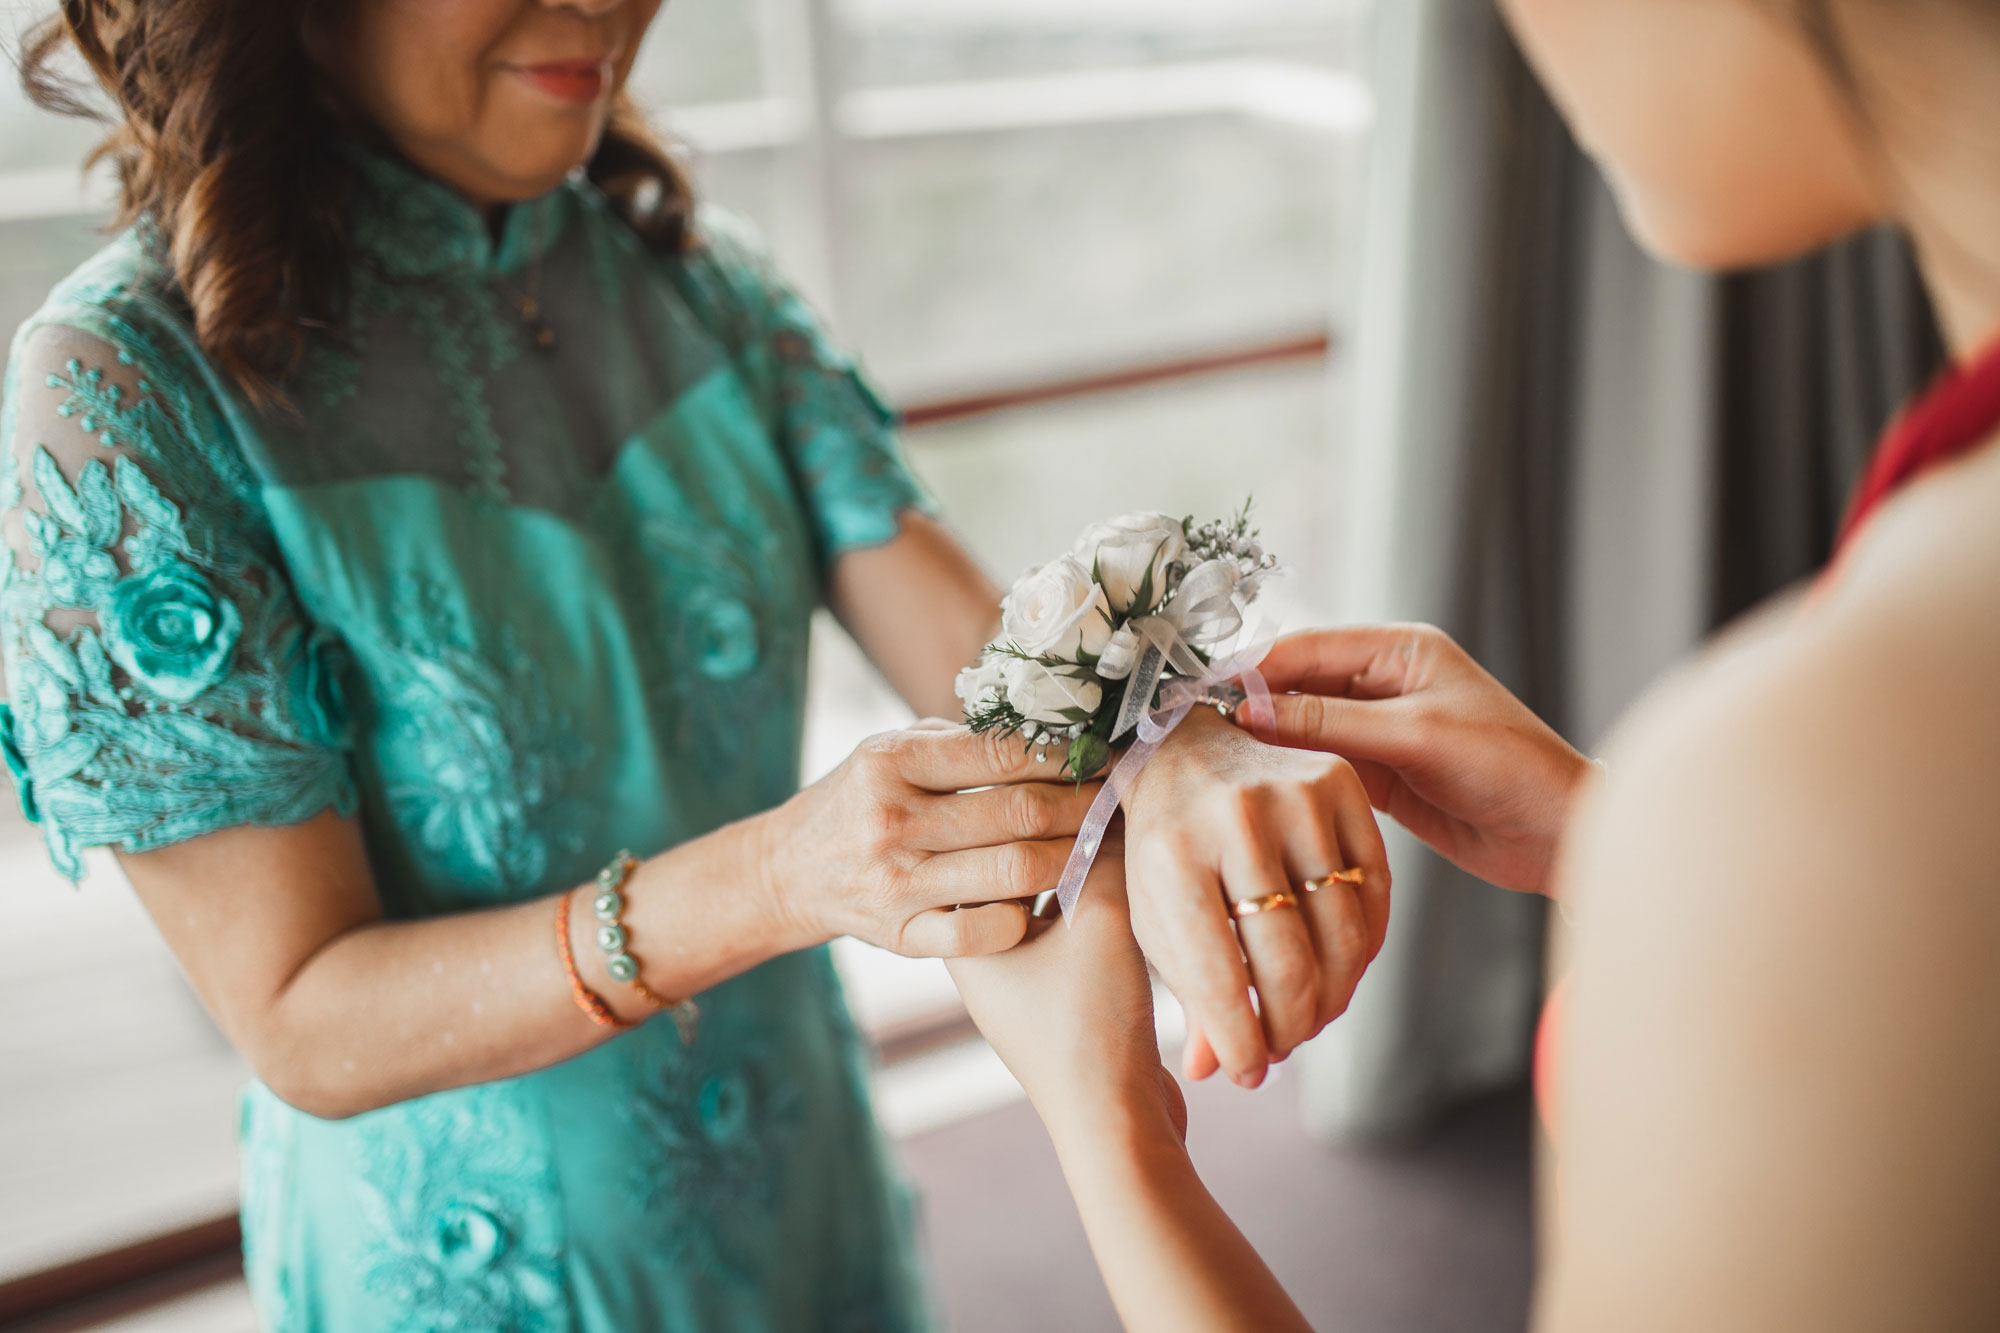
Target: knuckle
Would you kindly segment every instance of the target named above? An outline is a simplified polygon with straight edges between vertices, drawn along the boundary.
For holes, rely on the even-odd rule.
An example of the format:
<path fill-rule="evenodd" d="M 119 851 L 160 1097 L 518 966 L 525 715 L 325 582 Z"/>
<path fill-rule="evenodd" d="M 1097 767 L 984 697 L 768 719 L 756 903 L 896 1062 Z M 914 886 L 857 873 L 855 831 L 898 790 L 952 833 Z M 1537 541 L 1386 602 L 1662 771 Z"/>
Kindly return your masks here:
<path fill-rule="evenodd" d="M 1167 870 L 1196 862 L 1200 849 L 1199 841 L 1193 832 L 1183 827 L 1177 827 L 1158 838 L 1152 845 L 1154 852 L 1141 852 L 1141 862 L 1149 869 Z"/>
<path fill-rule="evenodd" d="M 974 733 L 969 731 L 964 733 L 960 742 L 968 747 L 972 755 L 982 768 L 996 775 L 1004 774 L 1014 767 L 1014 749 L 1019 742 L 998 732 Z"/>
<path fill-rule="evenodd" d="M 857 747 L 854 753 L 855 762 L 860 769 L 872 775 L 884 776 L 899 773 L 907 748 L 907 739 L 898 732 L 883 732 L 867 737 Z"/>
<path fill-rule="evenodd" d="M 1267 798 L 1262 790 L 1254 785 L 1232 789 L 1222 804 L 1222 809 L 1227 825 L 1236 832 L 1254 831 L 1259 826 Z"/>
<path fill-rule="evenodd" d="M 1016 842 L 1001 850 L 997 878 L 998 885 L 1013 897 L 1025 897 L 1037 892 L 1040 866 L 1035 847 L 1029 844 Z"/>
<path fill-rule="evenodd" d="M 1054 811 L 1048 790 L 1037 784 L 1020 784 L 1008 789 L 1005 811 L 1005 821 L 1007 828 L 1016 839 L 1033 840 L 1049 836 L 1054 822 Z"/>
<path fill-rule="evenodd" d="M 884 802 L 875 807 L 867 824 L 867 843 L 869 851 L 877 857 L 885 857 L 904 846 L 911 819 L 910 812 L 906 806 L 893 802 Z"/>

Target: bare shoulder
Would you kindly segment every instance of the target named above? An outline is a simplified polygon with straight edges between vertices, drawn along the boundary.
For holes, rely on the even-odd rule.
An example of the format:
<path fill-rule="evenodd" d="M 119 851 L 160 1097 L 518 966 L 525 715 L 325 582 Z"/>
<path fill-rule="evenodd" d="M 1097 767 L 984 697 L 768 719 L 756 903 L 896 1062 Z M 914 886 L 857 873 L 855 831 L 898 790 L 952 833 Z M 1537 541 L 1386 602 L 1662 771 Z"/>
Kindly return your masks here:
<path fill-rule="evenodd" d="M 1882 513 L 1825 595 L 1789 601 L 1727 634 L 1646 700 L 1615 739 L 1612 753 L 1619 776 L 1587 823 L 1622 822 L 1664 799 L 1703 823 L 1782 846 L 1865 810 L 1891 820 L 1849 823 L 1840 830 L 1843 858 L 1886 856 L 1905 874 L 1924 865 L 1955 869 L 1960 848 L 1982 853 L 1999 847 L 2000 751 L 2000 446 L 1917 486 Z"/>
<path fill-rule="evenodd" d="M 1978 1240 L 2000 1226 L 2000 1162 L 1990 1150 L 2000 1108 L 2000 684 L 2000 455 L 1976 458 L 1917 488 L 1882 516 L 1832 594 L 1738 636 L 1672 682 L 1641 710 L 1613 750 L 1615 777 L 1583 815 L 1561 873 L 1584 903 L 1566 1067 L 1561 1235 L 1549 1305 L 1552 1327 L 1811 1327 L 1818 1329 L 1993 1326 L 2000 1318 L 2000 1285 Z"/>

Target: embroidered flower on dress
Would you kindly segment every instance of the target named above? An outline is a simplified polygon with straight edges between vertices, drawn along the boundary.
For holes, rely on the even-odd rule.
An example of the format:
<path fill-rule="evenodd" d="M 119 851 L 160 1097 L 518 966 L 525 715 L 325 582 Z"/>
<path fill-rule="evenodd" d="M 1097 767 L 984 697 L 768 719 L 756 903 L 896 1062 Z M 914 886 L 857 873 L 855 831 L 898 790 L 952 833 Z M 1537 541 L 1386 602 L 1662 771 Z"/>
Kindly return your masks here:
<path fill-rule="evenodd" d="M 104 646 L 111 659 L 132 678 L 163 699 L 184 704 L 196 698 L 226 675 L 243 625 L 234 604 L 217 596 L 209 582 L 193 566 L 176 561 L 121 581 L 113 590 L 103 617 Z"/>
<path fill-rule="evenodd" d="M 97 605 L 117 583 L 120 573 L 116 559 L 108 552 L 85 540 L 60 536 L 56 525 L 31 512 L 27 517 L 31 538 L 41 549 L 41 577 L 53 602 L 59 606 L 88 607 Z"/>
<path fill-rule="evenodd" d="M 740 1281 L 757 1282 L 770 1258 L 741 1228 L 762 1219 L 778 1204 L 788 1149 L 804 1111 L 798 1087 L 789 1079 L 747 1059 L 720 1068 L 677 1059 L 639 1088 L 624 1112 L 648 1150 L 629 1180 L 647 1210 L 667 1227 L 669 1254 L 691 1252 Z"/>
<path fill-rule="evenodd" d="M 394 1303 L 400 1316 L 392 1333 L 475 1333 L 503 1329 L 534 1333 L 559 1327 L 563 1285 L 559 1252 L 560 1208 L 518 1095 L 501 1085 L 486 1085 L 400 1104 L 358 1122 L 355 1145 L 360 1154 L 359 1201 L 372 1233 L 364 1255 L 362 1279 L 368 1289 Z"/>
<path fill-rule="evenodd" d="M 343 640 L 323 631 L 315 631 L 307 641 L 292 676 L 292 692 L 297 724 L 304 739 L 313 744 L 344 750 L 352 745 L 353 730 L 347 705 L 345 682 L 352 658 Z"/>
<path fill-rule="evenodd" d="M 754 670 L 760 659 L 760 645 L 756 615 L 742 599 L 707 590 L 697 590 L 689 597 L 685 612 L 692 651 L 702 675 L 713 681 L 734 681 Z"/>

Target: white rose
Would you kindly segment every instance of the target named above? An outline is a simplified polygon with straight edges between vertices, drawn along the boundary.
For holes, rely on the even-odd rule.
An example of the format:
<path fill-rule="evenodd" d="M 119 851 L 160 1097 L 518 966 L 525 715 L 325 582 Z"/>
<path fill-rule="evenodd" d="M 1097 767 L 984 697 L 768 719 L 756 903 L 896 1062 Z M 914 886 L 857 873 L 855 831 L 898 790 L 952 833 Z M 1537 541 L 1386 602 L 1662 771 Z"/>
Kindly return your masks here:
<path fill-rule="evenodd" d="M 1242 578 L 1241 571 L 1233 559 L 1208 560 L 1188 571 L 1167 614 L 1183 637 L 1192 645 L 1204 647 L 1222 642 L 1238 632 L 1244 622 L 1235 595 Z"/>
<path fill-rule="evenodd" d="M 1003 638 L 1034 657 L 1052 655 L 1067 661 L 1100 654 L 1111 635 L 1111 612 L 1103 589 L 1096 584 L 1087 567 L 1070 555 L 1024 573 L 1003 601 Z"/>
<path fill-rule="evenodd" d="M 968 715 L 983 710 L 1004 696 L 1006 687 L 1005 670 L 1005 658 L 998 655 L 986 655 L 975 665 L 962 669 L 955 680 L 955 691 Z"/>
<path fill-rule="evenodd" d="M 1079 669 L 1052 669 L 1037 662 L 1013 658 L 1006 663 L 1006 700 L 1017 712 L 1030 721 L 1056 727 L 1066 727 L 1086 721 L 1103 703 L 1103 689 L 1094 676 Z"/>
<path fill-rule="evenodd" d="M 1121 627 L 1113 633 L 1098 661 L 1096 669 L 1098 675 L 1109 680 L 1122 680 L 1128 678 L 1138 662 L 1143 646 L 1137 634 L 1129 624 Z"/>
<path fill-rule="evenodd" d="M 1184 523 L 1157 512 L 1138 512 L 1090 526 L 1079 539 L 1076 550 L 1079 560 L 1100 578 L 1112 609 L 1119 614 L 1150 610 L 1166 591 L 1167 568 L 1188 552 Z M 1150 593 L 1148 607 L 1134 607 L 1142 588 Z"/>

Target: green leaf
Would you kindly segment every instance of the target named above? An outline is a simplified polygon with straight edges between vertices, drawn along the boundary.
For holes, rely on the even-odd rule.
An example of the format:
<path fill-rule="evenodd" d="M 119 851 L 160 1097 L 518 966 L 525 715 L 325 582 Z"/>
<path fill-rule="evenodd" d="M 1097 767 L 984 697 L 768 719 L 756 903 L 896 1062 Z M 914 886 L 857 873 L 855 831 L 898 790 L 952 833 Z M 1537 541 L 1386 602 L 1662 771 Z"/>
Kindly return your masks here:
<path fill-rule="evenodd" d="M 181 516 L 177 507 L 164 497 L 141 468 L 129 459 L 121 458 L 117 461 L 115 478 L 117 490 L 140 523 L 173 534 L 178 546 L 181 529 Z"/>
<path fill-rule="evenodd" d="M 72 534 L 82 537 L 88 530 L 89 524 L 82 505 L 63 476 L 56 462 L 46 449 L 38 447 L 33 457 L 32 474 L 45 509 Z"/>
<path fill-rule="evenodd" d="M 80 531 L 85 540 L 100 548 L 108 548 L 118 538 L 122 525 L 122 511 L 112 485 L 110 473 L 101 460 L 93 458 L 87 462 L 79 473 L 76 492 L 86 526 Z"/>
<path fill-rule="evenodd" d="M 111 665 L 98 634 L 87 628 L 79 631 L 75 637 L 75 653 L 87 694 L 97 702 L 107 707 L 123 708 L 112 679 Z"/>
<path fill-rule="evenodd" d="M 25 639 L 35 660 L 54 674 L 73 691 L 81 691 L 83 683 L 80 670 L 70 651 L 54 633 L 39 621 L 29 621 L 24 628 Z"/>

